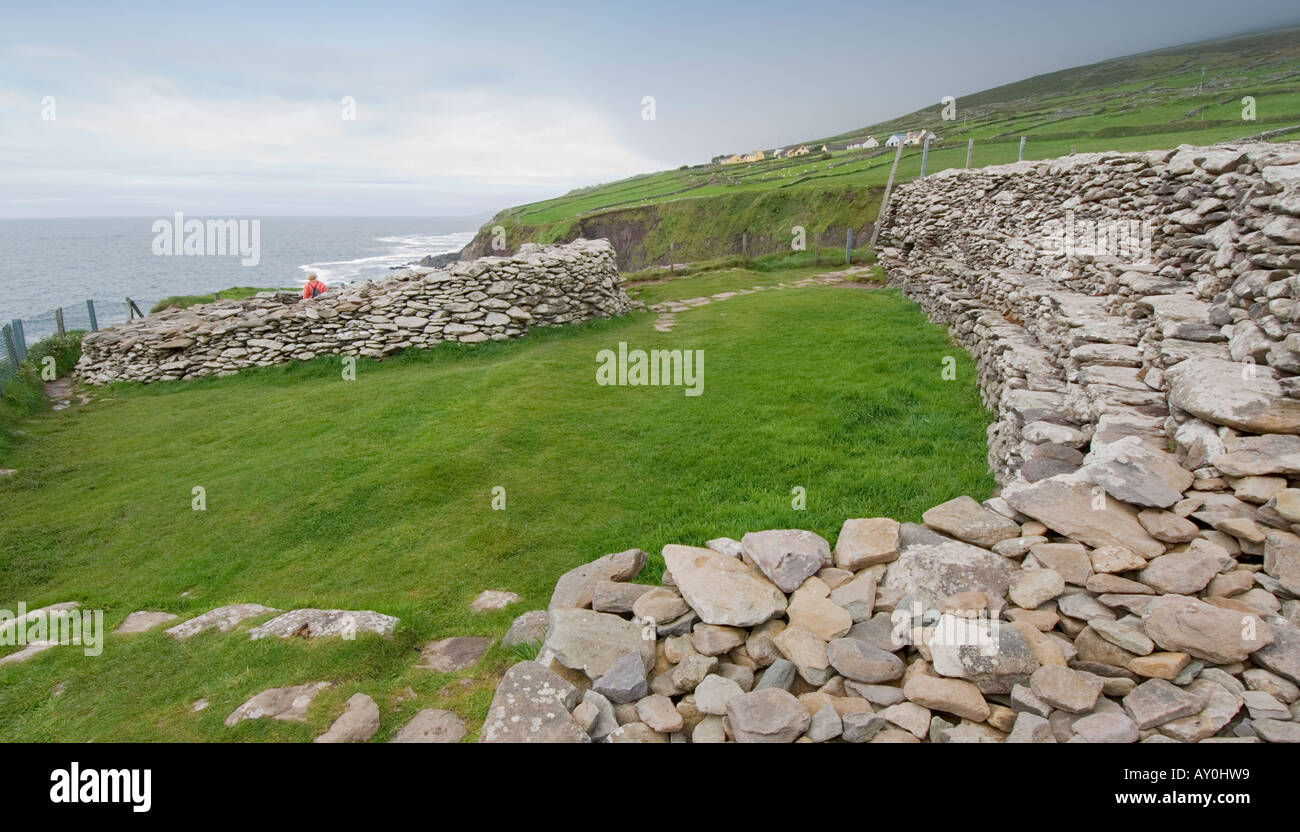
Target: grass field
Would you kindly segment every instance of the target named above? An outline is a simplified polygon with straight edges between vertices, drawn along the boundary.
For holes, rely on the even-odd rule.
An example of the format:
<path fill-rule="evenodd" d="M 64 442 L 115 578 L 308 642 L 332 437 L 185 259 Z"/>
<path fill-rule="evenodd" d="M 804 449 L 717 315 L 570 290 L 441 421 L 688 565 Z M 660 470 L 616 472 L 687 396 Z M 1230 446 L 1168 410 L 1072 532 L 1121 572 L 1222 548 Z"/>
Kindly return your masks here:
<path fill-rule="evenodd" d="M 520 340 L 467 347 L 452 345 L 359 366 L 355 382 L 342 380 L 337 358 L 260 370 L 222 379 L 96 389 L 90 403 L 27 420 L 9 462 L 19 473 L 0 480 L 0 608 L 74 600 L 104 613 L 110 630 L 134 609 L 165 610 L 187 617 L 230 602 L 377 610 L 402 618 L 393 639 L 248 641 L 242 630 L 175 643 L 160 632 L 107 638 L 102 656 L 86 657 L 75 647 L 56 648 L 0 670 L 0 740 L 306 740 L 322 731 L 353 692 L 367 692 L 381 705 L 383 741 L 423 707 L 453 708 L 477 731 L 498 673 L 518 655 L 497 646 L 480 665 L 455 677 L 411 668 L 424 642 L 451 635 L 502 635 L 516 614 L 545 606 L 558 575 L 601 554 L 636 546 L 653 553 L 644 580 L 658 580 L 660 547 L 765 528 L 809 528 L 833 540 L 844 518 L 881 515 L 917 520 L 923 509 L 960 494 L 986 497 L 993 485 L 985 460 L 985 424 L 969 359 L 894 290 L 813 287 L 756 293 L 680 313 L 672 333 L 654 332 L 651 313 L 532 333 Z M 699 349 L 706 354 L 704 395 L 688 398 L 676 387 L 597 387 L 595 354 L 622 341 L 633 347 Z M 319 697 L 306 725 L 255 719 L 227 729 L 221 720 L 249 696 L 266 688 L 318 680 L 338 683 Z M 713 272 L 644 286 L 644 298 L 688 297 L 816 273 L 806 268 L 785 273 Z M 516 591 L 525 600 L 501 612 L 471 613 L 467 604 L 486 588 Z M 959 364 L 958 381 L 941 381 L 941 360 L 951 354 Z M 495 486 L 506 488 L 506 510 L 490 508 Z M 806 511 L 791 507 L 794 487 L 807 489 Z M 206 490 L 206 511 L 191 509 L 195 486 Z M 212 707 L 193 714 L 190 705 L 202 696 Z"/>
<path fill-rule="evenodd" d="M 1148 150 L 1227 141 L 1300 125 L 1300 27 L 1267 34 L 1179 47 L 1046 74 L 982 92 L 957 96 L 951 119 L 945 119 L 939 100 L 913 113 L 832 136 L 810 139 L 791 134 L 789 146 L 830 147 L 829 152 L 731 165 L 700 163 L 575 190 L 565 195 L 503 210 L 484 227 L 502 226 L 513 241 L 563 242 L 581 234 L 607 236 L 609 227 L 635 228 L 637 252 L 621 251 L 623 265 L 661 264 L 714 258 L 738 251 L 742 233 L 759 240 L 783 241 L 796 223 L 812 231 L 863 227 L 874 220 L 894 156 L 893 149 L 845 149 L 871 135 L 882 143 L 891 133 L 930 129 L 941 137 L 930 149 L 927 172 L 965 166 L 968 138 L 976 140 L 970 165 L 977 167 L 1015 162 L 1021 137 L 1026 137 L 1025 159 L 1049 159 L 1075 152 Z M 920 175 L 922 149 L 905 147 L 897 174 L 902 182 Z M 1254 98 L 1253 119 L 1247 119 L 1243 97 Z M 754 147 L 717 149 L 748 152 Z"/>

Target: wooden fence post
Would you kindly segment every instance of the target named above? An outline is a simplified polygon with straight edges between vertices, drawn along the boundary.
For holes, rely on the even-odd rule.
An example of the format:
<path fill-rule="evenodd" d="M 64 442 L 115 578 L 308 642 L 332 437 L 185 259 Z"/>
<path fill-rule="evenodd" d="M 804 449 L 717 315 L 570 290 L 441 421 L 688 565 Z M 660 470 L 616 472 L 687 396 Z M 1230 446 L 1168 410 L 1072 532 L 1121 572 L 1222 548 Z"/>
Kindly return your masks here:
<path fill-rule="evenodd" d="M 87 299 L 86 303 L 91 331 L 98 331 L 97 318 L 93 301 L 92 299 Z"/>
<path fill-rule="evenodd" d="M 3 333 L 6 349 L 11 366 L 16 370 L 20 363 L 11 325 L 5 324 L 3 327 Z"/>
<path fill-rule="evenodd" d="M 968 170 L 971 166 L 972 154 L 974 142 L 973 137 L 968 140 L 968 145 L 965 166 Z"/>
<path fill-rule="evenodd" d="M 898 145 L 887 184 L 873 229 L 868 248 L 874 252 L 882 218 L 886 210 L 902 151 L 902 145 L 901 140 Z"/>
<path fill-rule="evenodd" d="M 851 265 L 851 257 L 853 232 L 851 227 L 846 228 L 845 266 Z"/>
<path fill-rule="evenodd" d="M 25 333 L 21 319 L 13 319 L 11 323 L 12 335 L 15 351 L 19 363 L 27 360 L 27 353 L 25 339 Z"/>
<path fill-rule="evenodd" d="M 1024 152 L 1026 141 L 1026 137 L 1022 136 L 1020 140 L 1018 157 L 1018 161 L 1023 161 Z"/>
<path fill-rule="evenodd" d="M 57 333 L 61 338 L 66 336 L 66 332 L 62 306 L 55 309 L 55 317 Z"/>
<path fill-rule="evenodd" d="M 925 178 L 928 158 L 928 151 L 930 143 L 929 137 L 927 137 L 923 144 L 922 158 L 919 178 Z"/>

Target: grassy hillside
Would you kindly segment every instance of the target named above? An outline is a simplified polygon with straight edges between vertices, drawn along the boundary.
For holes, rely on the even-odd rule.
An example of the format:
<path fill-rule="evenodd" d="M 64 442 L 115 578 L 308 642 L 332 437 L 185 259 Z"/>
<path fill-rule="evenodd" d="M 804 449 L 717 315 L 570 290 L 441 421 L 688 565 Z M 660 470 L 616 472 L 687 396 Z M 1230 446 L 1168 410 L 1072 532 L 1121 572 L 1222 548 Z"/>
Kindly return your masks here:
<path fill-rule="evenodd" d="M 1050 73 L 957 99 L 955 120 L 944 121 L 939 101 L 905 116 L 831 136 L 806 140 L 792 134 L 790 145 L 829 146 L 828 153 L 731 165 L 700 164 L 581 189 L 557 198 L 507 209 L 490 221 L 469 248 L 466 257 L 491 253 L 490 228 L 503 225 L 510 249 L 525 241 L 566 241 L 578 236 L 607 236 L 615 243 L 624 270 L 738 253 L 746 235 L 753 254 L 788 248 L 794 224 L 820 235 L 822 245 L 843 245 L 846 228 L 854 229 L 856 240 L 868 236 L 894 156 L 893 149 L 844 150 L 871 134 L 882 142 L 889 134 L 929 128 L 941 139 L 931 148 L 927 171 L 965 166 L 968 139 L 974 138 L 973 167 L 1016 161 L 1021 136 L 1027 137 L 1026 159 L 1052 158 L 1076 151 L 1157 149 L 1184 143 L 1210 144 L 1300 125 L 1300 27 L 1272 33 L 1183 46 Z M 921 150 L 907 147 L 898 172 L 903 180 L 920 175 Z M 1242 120 L 1242 96 L 1256 98 L 1256 120 Z M 719 148 L 719 152 L 748 151 L 755 148 Z"/>
<path fill-rule="evenodd" d="M 383 740 L 423 707 L 454 708 L 476 729 L 490 700 L 495 674 L 515 655 L 498 647 L 477 667 L 456 676 L 412 669 L 424 642 L 451 635 L 502 635 L 514 615 L 544 606 L 559 574 L 598 555 L 635 546 L 654 553 L 645 581 L 658 579 L 660 547 L 764 528 L 805 527 L 833 539 L 845 517 L 887 515 L 916 520 L 923 509 L 960 494 L 990 493 L 983 433 L 989 417 L 978 399 L 971 362 L 894 290 L 823 286 L 754 293 L 679 314 L 673 332 L 655 332 L 652 313 L 536 332 L 520 340 L 467 347 L 452 345 L 359 366 L 355 382 L 341 379 L 337 357 L 184 383 L 121 385 L 96 392 L 90 403 L 29 420 L 9 462 L 19 473 L 0 480 L 0 607 L 74 600 L 105 612 L 111 630 L 132 610 L 167 610 L 187 617 L 230 602 L 379 610 L 403 621 L 394 639 L 249 641 L 244 631 L 209 633 L 179 645 L 159 632 L 109 637 L 100 657 L 61 647 L 0 669 L 0 740 L 305 740 L 321 732 L 353 692 L 367 692 L 381 705 Z M 595 384 L 596 353 L 622 341 L 638 348 L 700 349 L 706 354 L 704 394 L 691 398 L 675 387 L 603 387 Z M 239 703 L 265 688 L 325 679 L 339 683 L 314 704 L 308 725 L 254 719 L 229 730 L 221 722 Z M 729 270 L 634 288 L 647 300 L 682 298 L 773 282 L 777 275 Z M 471 613 L 468 603 L 487 588 L 517 591 L 524 602 L 496 613 Z M 940 380 L 942 357 L 958 360 L 958 381 Z M 206 489 L 206 511 L 191 509 L 193 487 Z M 793 487 L 806 488 L 807 510 L 792 508 Z M 506 510 L 490 507 L 495 486 L 506 488 Z M 806 269 L 780 274 L 786 282 L 818 272 Z M 190 712 L 200 696 L 212 707 Z"/>

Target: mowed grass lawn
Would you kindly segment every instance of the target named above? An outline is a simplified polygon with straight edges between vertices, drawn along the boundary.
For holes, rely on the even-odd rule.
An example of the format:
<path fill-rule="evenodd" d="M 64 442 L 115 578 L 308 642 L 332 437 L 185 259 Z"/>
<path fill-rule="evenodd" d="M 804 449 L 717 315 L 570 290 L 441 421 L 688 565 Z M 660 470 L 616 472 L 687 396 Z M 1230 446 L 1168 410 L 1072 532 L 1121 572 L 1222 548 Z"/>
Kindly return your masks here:
<path fill-rule="evenodd" d="M 102 656 L 86 657 L 78 647 L 54 648 L 19 664 L 0 666 L 0 740 L 308 740 L 325 729 L 352 693 L 367 692 L 381 705 L 383 741 L 423 707 L 451 708 L 466 718 L 474 739 L 500 671 L 527 652 L 495 647 L 481 665 L 454 676 L 413 668 L 423 643 L 449 635 L 502 635 L 515 615 L 545 606 L 558 575 L 604 553 L 640 546 L 653 555 L 642 581 L 658 581 L 661 546 L 768 528 L 806 528 L 833 540 L 844 518 L 885 515 L 916 521 L 924 509 L 960 494 L 986 497 L 993 485 L 985 460 L 986 413 L 978 399 L 971 362 L 894 290 L 812 287 L 756 293 L 680 313 L 672 333 L 655 333 L 651 313 L 532 333 L 513 342 L 438 349 L 357 365 L 356 380 L 343 380 L 337 356 L 220 379 L 100 389 L 90 403 L 34 420 L 9 463 L 19 473 L 0 480 L 0 609 L 73 600 L 104 612 L 109 631 L 133 610 L 164 610 L 187 617 L 230 603 L 375 610 L 401 617 L 395 638 L 248 641 L 246 627 L 176 643 L 160 633 L 106 637 Z M 704 395 L 688 398 L 681 387 L 604 387 L 596 385 L 597 353 L 622 341 L 634 348 L 704 351 Z M 221 721 L 249 696 L 267 688 L 319 680 L 337 683 L 313 704 L 307 724 L 256 719 L 227 729 Z M 524 601 L 499 612 L 471 613 L 469 603 L 488 588 L 516 591 Z M 703 278 L 709 291 L 752 285 L 761 276 L 740 271 Z M 669 283 L 682 299 L 702 294 L 692 278 Z M 942 359 L 956 356 L 958 380 L 941 380 Z M 206 511 L 192 509 L 194 487 L 205 489 Z M 792 508 L 794 488 L 806 490 L 806 510 Z M 491 507 L 496 487 L 505 488 L 506 510 Z M 191 712 L 200 696 L 212 706 Z"/>

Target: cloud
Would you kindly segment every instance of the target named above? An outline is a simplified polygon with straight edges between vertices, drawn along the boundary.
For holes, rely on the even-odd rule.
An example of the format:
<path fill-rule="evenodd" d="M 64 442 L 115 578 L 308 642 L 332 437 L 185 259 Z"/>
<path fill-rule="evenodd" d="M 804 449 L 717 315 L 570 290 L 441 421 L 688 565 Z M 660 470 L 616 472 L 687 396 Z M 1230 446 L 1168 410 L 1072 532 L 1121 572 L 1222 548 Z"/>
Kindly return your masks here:
<path fill-rule="evenodd" d="M 163 78 L 138 76 L 102 83 L 101 88 L 59 98 L 57 123 L 40 123 L 27 97 L 0 89 L 0 104 L 32 109 L 26 118 L 8 121 L 0 135 L 6 157 L 34 162 L 15 177 L 27 182 L 77 173 L 92 188 L 96 176 L 118 188 L 129 183 L 186 183 L 202 189 L 205 178 L 314 183 L 329 181 L 362 185 L 415 183 L 432 180 L 464 189 L 476 184 L 530 188 L 608 180 L 659 168 L 660 163 L 622 145 L 608 122 L 578 101 L 527 96 L 511 92 L 442 91 L 380 97 L 356 96 L 356 120 L 344 120 L 342 98 L 300 97 L 267 94 L 196 95 Z"/>
<path fill-rule="evenodd" d="M 15 58 L 31 60 L 41 60 L 70 61 L 79 60 L 83 57 L 80 52 L 69 48 L 32 44 L 15 44 L 8 47 L 7 54 Z"/>

